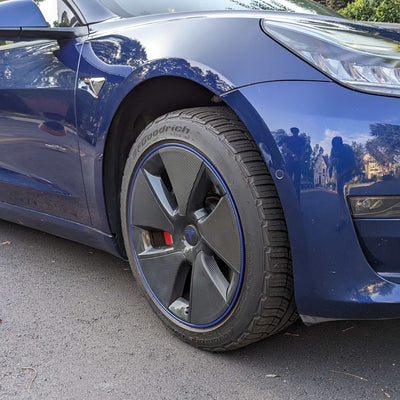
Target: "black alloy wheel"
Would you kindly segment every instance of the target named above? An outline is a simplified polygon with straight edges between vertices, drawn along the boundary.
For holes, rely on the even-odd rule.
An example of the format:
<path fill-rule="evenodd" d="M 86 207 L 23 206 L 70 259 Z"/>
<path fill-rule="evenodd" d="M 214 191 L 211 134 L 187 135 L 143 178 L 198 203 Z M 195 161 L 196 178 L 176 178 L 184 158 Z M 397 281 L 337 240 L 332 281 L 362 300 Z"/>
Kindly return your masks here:
<path fill-rule="evenodd" d="M 243 249 L 241 229 L 233 201 L 222 179 L 209 162 L 197 151 L 178 143 L 167 143 L 152 149 L 144 158 L 136 171 L 131 187 L 128 216 L 131 241 L 138 267 L 149 290 L 165 311 L 182 323 L 197 327 L 211 326 L 219 321 L 230 310 L 237 296 L 241 280 L 243 265 L 242 258 Z"/>

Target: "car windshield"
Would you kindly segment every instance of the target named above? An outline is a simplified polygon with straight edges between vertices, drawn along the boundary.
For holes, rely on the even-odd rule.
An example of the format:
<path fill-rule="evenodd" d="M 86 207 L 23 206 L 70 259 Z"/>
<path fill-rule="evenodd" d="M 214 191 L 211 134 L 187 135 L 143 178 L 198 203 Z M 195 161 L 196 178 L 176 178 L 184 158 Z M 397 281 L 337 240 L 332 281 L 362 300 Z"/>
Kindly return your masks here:
<path fill-rule="evenodd" d="M 205 11 L 214 10 L 244 10 L 267 11 L 275 11 L 325 15 L 339 17 L 340 15 L 333 11 L 313 1 L 305 0 L 191 0 L 171 0 L 167 1 L 163 0 L 144 0 L 140 1 L 124 0 L 100 0 L 102 4 L 112 11 L 113 13 L 122 17 L 128 17 L 179 12 Z"/>

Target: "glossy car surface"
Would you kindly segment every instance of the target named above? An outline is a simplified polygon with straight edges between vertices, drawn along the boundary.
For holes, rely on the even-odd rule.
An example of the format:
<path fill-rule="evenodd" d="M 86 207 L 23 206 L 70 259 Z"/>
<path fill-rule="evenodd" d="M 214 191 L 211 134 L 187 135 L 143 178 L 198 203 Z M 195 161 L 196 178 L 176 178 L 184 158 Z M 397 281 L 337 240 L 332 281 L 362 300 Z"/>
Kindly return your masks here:
<path fill-rule="evenodd" d="M 400 210 L 400 105 L 399 32 L 350 22 L 314 3 L 232 1 L 208 2 L 141 2 L 86 0 L 42 2 L 39 9 L 31 0 L 0 1 L 0 217 L 86 244 L 128 259 L 155 311 L 181 338 L 207 350 L 223 350 L 240 347 L 279 331 L 295 320 L 297 312 L 306 324 L 338 319 L 400 318 Z M 52 17 L 49 3 L 59 8 Z"/>

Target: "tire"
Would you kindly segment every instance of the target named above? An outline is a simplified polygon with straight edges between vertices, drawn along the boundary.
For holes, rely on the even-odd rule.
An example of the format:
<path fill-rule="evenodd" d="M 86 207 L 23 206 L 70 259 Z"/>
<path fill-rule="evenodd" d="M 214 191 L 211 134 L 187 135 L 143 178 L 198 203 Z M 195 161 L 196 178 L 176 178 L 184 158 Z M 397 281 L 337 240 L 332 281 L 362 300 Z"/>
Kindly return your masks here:
<path fill-rule="evenodd" d="M 164 115 L 146 127 L 132 147 L 126 163 L 121 191 L 121 217 L 125 246 L 134 275 L 143 288 L 148 300 L 163 322 L 182 339 L 197 347 L 211 351 L 224 351 L 238 348 L 267 337 L 283 329 L 296 320 L 297 316 L 294 299 L 289 243 L 282 208 L 272 179 L 255 143 L 242 123 L 231 110 L 225 107 L 209 107 L 183 110 Z"/>

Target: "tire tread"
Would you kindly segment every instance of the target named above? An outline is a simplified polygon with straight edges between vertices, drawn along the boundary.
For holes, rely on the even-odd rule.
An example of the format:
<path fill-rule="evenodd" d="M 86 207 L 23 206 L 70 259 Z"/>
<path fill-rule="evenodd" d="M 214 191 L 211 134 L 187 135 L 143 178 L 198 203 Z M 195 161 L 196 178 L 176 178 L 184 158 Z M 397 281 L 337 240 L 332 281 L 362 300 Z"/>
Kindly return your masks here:
<path fill-rule="evenodd" d="M 256 144 L 240 119 L 228 107 L 210 107 L 176 111 L 173 116 L 185 119 L 191 119 L 208 126 L 224 142 L 235 158 L 239 159 L 244 167 L 244 172 L 254 200 L 257 205 L 263 230 L 265 260 L 263 293 L 259 295 L 258 307 L 246 329 L 233 341 L 227 345 L 216 348 L 210 348 L 199 346 L 211 351 L 225 351 L 239 348 L 272 335 L 284 329 L 296 321 L 298 317 L 294 297 L 292 268 L 289 242 L 283 210 L 274 183 Z"/>

